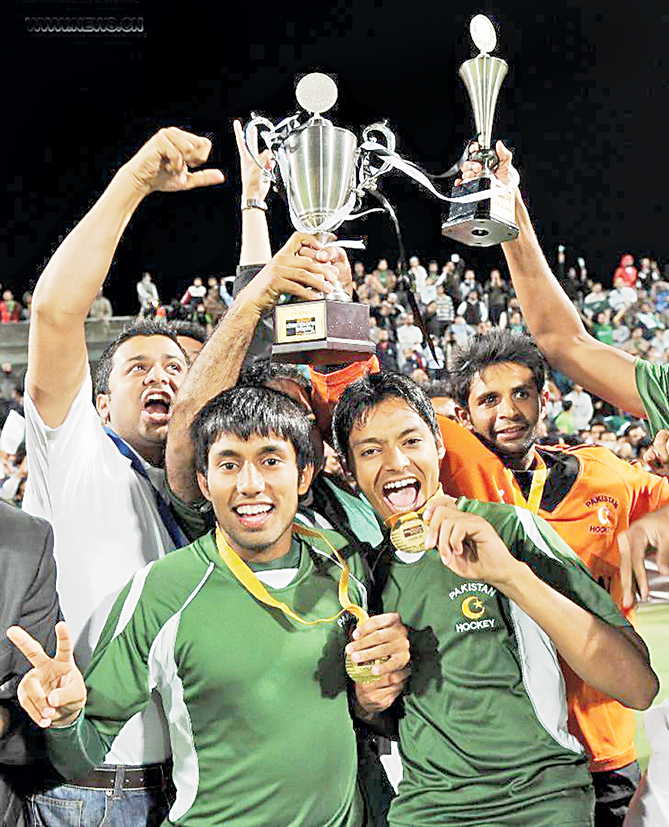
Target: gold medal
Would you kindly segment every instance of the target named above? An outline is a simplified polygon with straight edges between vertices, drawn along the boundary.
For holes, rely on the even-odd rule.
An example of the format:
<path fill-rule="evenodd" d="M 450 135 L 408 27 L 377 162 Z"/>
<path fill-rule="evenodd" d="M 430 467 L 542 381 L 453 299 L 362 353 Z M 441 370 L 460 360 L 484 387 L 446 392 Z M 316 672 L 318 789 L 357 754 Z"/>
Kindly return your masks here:
<path fill-rule="evenodd" d="M 417 553 L 426 551 L 425 542 L 428 531 L 428 525 L 419 513 L 413 512 L 409 512 L 400 515 L 396 520 L 390 532 L 390 538 L 391 542 L 396 549 L 403 552 Z"/>
<path fill-rule="evenodd" d="M 347 675 L 356 683 L 365 684 L 369 684 L 377 682 L 381 676 L 372 674 L 371 670 L 373 666 L 383 663 L 387 658 L 381 658 L 363 663 L 354 663 L 348 653 L 345 658 L 345 667 Z"/>

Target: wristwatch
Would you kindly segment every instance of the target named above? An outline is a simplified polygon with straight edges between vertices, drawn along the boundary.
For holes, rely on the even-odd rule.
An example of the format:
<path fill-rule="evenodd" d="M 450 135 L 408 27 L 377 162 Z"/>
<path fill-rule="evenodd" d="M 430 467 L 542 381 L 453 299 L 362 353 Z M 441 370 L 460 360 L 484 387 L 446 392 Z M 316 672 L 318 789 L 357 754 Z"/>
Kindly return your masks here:
<path fill-rule="evenodd" d="M 253 198 L 246 199 L 242 199 L 241 204 L 241 210 L 252 209 L 259 209 L 265 212 L 269 209 L 268 208 L 266 202 L 262 200 Z"/>

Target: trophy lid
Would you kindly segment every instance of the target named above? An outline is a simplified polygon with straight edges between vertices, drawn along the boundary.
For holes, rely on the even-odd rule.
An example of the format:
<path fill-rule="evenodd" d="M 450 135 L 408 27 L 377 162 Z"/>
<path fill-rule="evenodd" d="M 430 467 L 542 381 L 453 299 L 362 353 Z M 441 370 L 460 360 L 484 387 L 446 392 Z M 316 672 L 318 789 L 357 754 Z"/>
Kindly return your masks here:
<path fill-rule="evenodd" d="M 479 50 L 482 55 L 488 54 L 495 49 L 497 42 L 497 38 L 494 26 L 490 19 L 484 15 L 478 14 L 471 19 L 470 26 L 470 34 L 475 45 Z"/>
<path fill-rule="evenodd" d="M 317 116 L 333 107 L 338 97 L 338 91 L 335 81 L 328 75 L 318 72 L 314 72 L 302 77 L 296 87 L 296 98 L 299 105 L 305 110 Z"/>

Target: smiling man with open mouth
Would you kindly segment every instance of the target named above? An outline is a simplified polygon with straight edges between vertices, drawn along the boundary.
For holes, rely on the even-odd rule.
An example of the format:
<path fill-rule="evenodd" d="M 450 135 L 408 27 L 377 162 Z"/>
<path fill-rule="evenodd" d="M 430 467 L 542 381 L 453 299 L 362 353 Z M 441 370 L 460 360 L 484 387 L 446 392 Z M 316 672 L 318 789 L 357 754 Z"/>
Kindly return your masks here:
<path fill-rule="evenodd" d="M 408 551 L 391 545 L 395 529 L 380 549 L 373 569 L 385 611 L 400 611 L 412 642 L 412 676 L 404 697 L 405 713 L 399 722 L 399 744 L 404 776 L 390 811 L 390 827 L 428 827 L 432 825 L 535 827 L 593 824 L 593 794 L 583 750 L 567 729 L 564 686 L 557 653 L 582 677 L 627 705 L 644 708 L 658 691 L 644 645 L 566 545 L 541 519 L 515 506 L 446 497 L 439 488 L 439 467 L 444 451 L 434 411 L 422 390 L 407 377 L 382 372 L 357 381 L 344 391 L 334 412 L 333 431 L 338 451 L 377 514 L 386 525 L 412 519 L 411 531 L 425 519 L 424 547 Z"/>

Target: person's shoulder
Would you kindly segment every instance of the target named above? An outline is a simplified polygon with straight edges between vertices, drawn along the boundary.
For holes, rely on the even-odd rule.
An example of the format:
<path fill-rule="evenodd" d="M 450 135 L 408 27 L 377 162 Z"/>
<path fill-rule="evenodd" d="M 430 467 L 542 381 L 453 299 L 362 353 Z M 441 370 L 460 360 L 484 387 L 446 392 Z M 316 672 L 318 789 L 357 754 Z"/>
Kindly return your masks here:
<path fill-rule="evenodd" d="M 14 506 L 0 500 L 0 547 L 7 546 L 13 546 L 20 542 L 27 544 L 18 549 L 19 554 L 31 553 L 35 547 L 32 543 L 38 545 L 40 551 L 46 537 L 52 533 L 51 525 L 46 520 L 29 514 Z"/>

